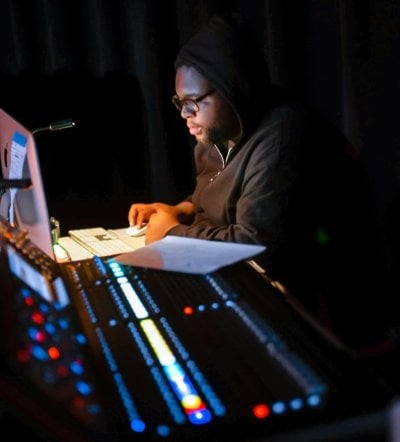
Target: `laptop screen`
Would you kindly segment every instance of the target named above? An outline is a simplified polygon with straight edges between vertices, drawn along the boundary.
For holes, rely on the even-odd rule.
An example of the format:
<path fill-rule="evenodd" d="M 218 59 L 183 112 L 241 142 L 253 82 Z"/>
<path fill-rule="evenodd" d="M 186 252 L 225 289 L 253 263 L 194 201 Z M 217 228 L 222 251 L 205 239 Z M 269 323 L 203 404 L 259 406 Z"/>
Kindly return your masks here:
<path fill-rule="evenodd" d="M 0 108 L 0 157 L 1 173 L 3 181 L 0 186 L 0 216 L 11 224 L 27 232 L 31 241 L 45 253 L 55 260 L 52 244 L 50 222 L 38 156 L 34 138 L 31 132 Z M 7 187 L 7 180 L 25 180 L 30 180 L 31 184 L 28 188 Z"/>

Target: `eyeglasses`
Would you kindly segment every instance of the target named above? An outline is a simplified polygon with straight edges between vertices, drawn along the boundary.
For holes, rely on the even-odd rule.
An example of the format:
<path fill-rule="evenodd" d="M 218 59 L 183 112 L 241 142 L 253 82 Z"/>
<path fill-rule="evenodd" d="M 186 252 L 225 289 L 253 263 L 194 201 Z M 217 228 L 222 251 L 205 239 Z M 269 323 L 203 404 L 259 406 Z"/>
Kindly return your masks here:
<path fill-rule="evenodd" d="M 187 112 L 192 113 L 197 113 L 199 110 L 199 105 L 198 103 L 200 102 L 205 98 L 215 92 L 215 89 L 213 89 L 196 98 L 185 98 L 181 99 L 176 95 L 172 96 L 172 101 L 176 108 L 180 111 L 185 107 Z"/>

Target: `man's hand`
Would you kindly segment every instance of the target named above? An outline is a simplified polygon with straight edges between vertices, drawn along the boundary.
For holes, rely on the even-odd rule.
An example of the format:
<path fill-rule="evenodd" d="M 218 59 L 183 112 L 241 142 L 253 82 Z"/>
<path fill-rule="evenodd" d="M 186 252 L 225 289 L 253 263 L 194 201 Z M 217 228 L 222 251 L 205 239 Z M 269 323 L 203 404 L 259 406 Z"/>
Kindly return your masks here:
<path fill-rule="evenodd" d="M 175 226 L 180 224 L 178 218 L 174 212 L 170 210 L 166 210 L 159 208 L 156 212 L 151 215 L 148 223 L 147 228 L 145 240 L 145 244 L 149 244 L 155 241 L 162 240 L 160 239 L 164 238 L 168 231 Z"/>
<path fill-rule="evenodd" d="M 132 204 L 129 211 L 128 216 L 129 225 L 132 226 L 137 225 L 140 229 L 144 223 L 147 223 L 147 228 L 145 242 L 147 244 L 162 239 L 172 227 L 181 224 L 191 223 L 194 213 L 194 207 L 192 203 L 188 201 L 184 201 L 176 205 L 170 205 L 162 203 L 148 203 L 150 204 L 138 203 Z"/>

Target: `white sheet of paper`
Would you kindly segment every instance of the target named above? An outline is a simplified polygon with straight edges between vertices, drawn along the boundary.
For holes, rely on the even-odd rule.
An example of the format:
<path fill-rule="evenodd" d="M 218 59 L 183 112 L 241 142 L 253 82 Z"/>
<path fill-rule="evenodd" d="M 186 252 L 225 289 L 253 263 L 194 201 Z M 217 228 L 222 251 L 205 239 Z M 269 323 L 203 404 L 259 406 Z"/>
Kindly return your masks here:
<path fill-rule="evenodd" d="M 168 236 L 161 240 L 140 248 L 134 251 L 119 256 L 114 259 L 121 263 L 127 265 L 178 272 L 197 274 L 203 274 L 211 272 L 223 267 L 254 256 L 265 250 L 265 246 L 257 245 L 205 240 L 174 236 Z"/>

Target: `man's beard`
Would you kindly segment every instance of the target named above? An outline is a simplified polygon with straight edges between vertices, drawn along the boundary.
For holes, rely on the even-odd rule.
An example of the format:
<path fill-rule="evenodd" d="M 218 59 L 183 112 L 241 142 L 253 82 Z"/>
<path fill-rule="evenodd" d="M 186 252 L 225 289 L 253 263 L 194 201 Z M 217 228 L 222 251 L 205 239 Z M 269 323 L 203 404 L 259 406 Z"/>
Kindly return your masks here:
<path fill-rule="evenodd" d="M 204 134 L 204 142 L 213 145 L 213 144 L 220 145 L 226 144 L 230 139 L 234 139 L 238 134 L 240 128 L 240 124 L 236 116 L 233 112 L 230 107 L 224 106 L 226 107 L 222 108 L 219 117 L 215 121 L 213 125 L 207 128 L 203 128 Z"/>
<path fill-rule="evenodd" d="M 212 145 L 216 144 L 217 145 L 224 143 L 227 139 L 226 134 L 225 136 L 223 132 L 219 126 L 214 126 L 209 128 L 204 131 L 205 135 L 204 139 L 205 143 L 207 143 Z"/>

